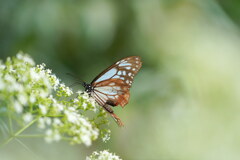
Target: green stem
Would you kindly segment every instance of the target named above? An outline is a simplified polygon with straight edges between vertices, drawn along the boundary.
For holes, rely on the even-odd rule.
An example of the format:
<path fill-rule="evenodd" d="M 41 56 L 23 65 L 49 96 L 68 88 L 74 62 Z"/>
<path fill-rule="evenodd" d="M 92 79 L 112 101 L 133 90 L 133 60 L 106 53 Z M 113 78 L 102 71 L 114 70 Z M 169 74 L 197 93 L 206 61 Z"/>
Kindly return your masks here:
<path fill-rule="evenodd" d="M 61 137 L 62 140 L 70 141 L 71 139 L 72 138 L 66 137 Z"/>
<path fill-rule="evenodd" d="M 1 147 L 5 146 L 6 145 L 12 140 L 16 137 L 20 135 L 18 134 L 20 134 L 34 123 L 37 121 L 39 117 L 36 118 L 29 123 L 25 126 L 19 130 L 13 135 L 3 142 L 0 146 Z"/>
<path fill-rule="evenodd" d="M 64 115 L 44 115 L 47 117 L 54 117 L 52 118 L 57 117 L 64 117 Z"/>
<path fill-rule="evenodd" d="M 13 133 L 13 129 L 12 122 L 11 114 L 12 113 L 8 112 L 8 119 L 10 131 L 10 135 L 14 134 Z M 8 108 L 10 111 L 9 107 Z"/>
<path fill-rule="evenodd" d="M 31 138 L 29 137 L 34 138 L 32 137 L 37 138 L 39 138 L 37 137 L 41 138 L 45 136 L 46 135 L 41 134 L 37 134 L 35 135 L 19 135 L 16 137 L 21 138 Z"/>

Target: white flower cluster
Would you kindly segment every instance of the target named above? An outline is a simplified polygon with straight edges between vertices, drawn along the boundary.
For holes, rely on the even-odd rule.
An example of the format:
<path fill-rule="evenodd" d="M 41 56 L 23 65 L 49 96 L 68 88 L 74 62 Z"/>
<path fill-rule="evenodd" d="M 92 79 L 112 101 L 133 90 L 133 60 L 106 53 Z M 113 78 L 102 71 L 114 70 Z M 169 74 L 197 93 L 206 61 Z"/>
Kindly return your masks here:
<path fill-rule="evenodd" d="M 121 158 L 113 153 L 111 153 L 107 150 L 102 150 L 104 151 L 96 152 L 96 151 L 92 153 L 93 154 L 87 157 L 86 156 L 86 160 L 122 160 Z"/>
<path fill-rule="evenodd" d="M 109 139 L 110 130 L 102 128 L 102 125 L 107 124 L 106 113 L 102 108 L 98 107 L 93 99 L 89 97 L 87 93 L 79 91 L 76 98 L 72 98 L 73 91 L 63 83 L 54 75 L 50 69 L 46 69 L 44 64 L 34 66 L 35 62 L 29 56 L 19 52 L 16 57 L 11 58 L 7 58 L 6 62 L 4 63 L 0 61 L 0 108 L 6 107 L 6 112 L 13 112 L 8 115 L 19 115 L 14 118 L 21 117 L 22 124 L 27 124 L 37 120 L 38 126 L 45 134 L 45 140 L 48 142 L 63 140 L 68 140 L 72 143 L 83 143 L 87 146 L 91 145 L 93 140 L 96 140 L 100 134 L 104 141 Z M 87 117 L 87 113 L 92 112 L 91 117 Z"/>
<path fill-rule="evenodd" d="M 69 134 L 73 136 L 72 144 L 73 143 L 79 143 L 83 142 L 86 146 L 90 146 L 91 144 L 91 139 L 96 140 L 99 134 L 99 130 L 97 128 L 93 128 L 93 127 L 90 122 L 90 121 L 87 120 L 87 118 L 80 115 L 76 109 L 72 107 L 68 107 L 65 111 L 65 114 L 70 126 L 71 126 L 71 130 L 68 131 Z"/>
<path fill-rule="evenodd" d="M 110 140 L 110 134 L 111 134 L 111 130 L 105 130 L 105 131 L 103 130 L 101 132 L 102 133 L 102 140 L 103 140 L 103 142 L 105 142 L 105 143 Z M 104 132 L 103 131 L 104 131 Z M 103 132 L 103 133 L 102 132 Z"/>

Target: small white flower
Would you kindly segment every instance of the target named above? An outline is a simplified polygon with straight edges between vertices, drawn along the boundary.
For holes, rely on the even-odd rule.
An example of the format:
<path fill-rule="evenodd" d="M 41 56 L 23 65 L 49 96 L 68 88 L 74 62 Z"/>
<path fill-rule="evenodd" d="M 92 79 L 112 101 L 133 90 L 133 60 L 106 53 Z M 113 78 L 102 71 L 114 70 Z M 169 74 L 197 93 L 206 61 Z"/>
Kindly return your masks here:
<path fill-rule="evenodd" d="M 44 129 L 45 127 L 45 122 L 44 118 L 39 118 L 38 122 L 38 126 L 40 129 Z"/>
<path fill-rule="evenodd" d="M 76 98 L 74 98 L 73 101 L 74 103 L 78 103 L 80 101 Z"/>
<path fill-rule="evenodd" d="M 7 74 L 6 74 L 4 78 L 7 82 L 12 83 L 16 82 L 15 78 L 11 75 Z"/>
<path fill-rule="evenodd" d="M 57 130 L 48 129 L 45 133 L 46 136 L 45 139 L 48 143 L 51 143 L 53 141 L 57 141 L 61 140 L 61 136 Z"/>
<path fill-rule="evenodd" d="M 4 80 L 3 82 L 1 78 L 0 81 L 0 90 L 3 90 L 4 89 L 6 84 L 5 85 Z"/>
<path fill-rule="evenodd" d="M 91 140 L 89 135 L 82 135 L 81 138 L 82 142 L 87 146 L 90 146 L 91 144 Z"/>
<path fill-rule="evenodd" d="M 36 68 L 30 68 L 30 75 L 31 79 L 37 81 L 41 78 L 40 74 L 37 73 L 35 69 Z"/>
<path fill-rule="evenodd" d="M 79 119 L 80 117 L 77 113 L 69 111 L 70 110 L 66 110 L 65 113 L 69 122 L 76 124 L 79 124 Z"/>
<path fill-rule="evenodd" d="M 48 97 L 49 93 L 49 91 L 45 90 L 40 90 L 39 93 L 40 91 L 39 95 L 41 98 L 45 98 Z"/>
<path fill-rule="evenodd" d="M 32 103 L 34 103 L 36 100 L 35 96 L 33 95 L 32 94 L 29 98 L 29 101 Z"/>
<path fill-rule="evenodd" d="M 53 123 L 54 125 L 58 126 L 62 125 L 62 123 L 60 119 L 58 118 L 54 118 Z"/>
<path fill-rule="evenodd" d="M 13 84 L 7 86 L 7 87 L 10 92 L 14 91 L 23 92 L 24 89 L 22 85 L 16 82 L 15 83 L 11 83 Z"/>
<path fill-rule="evenodd" d="M 45 70 L 44 69 L 46 65 L 43 63 L 41 64 L 36 66 L 41 70 Z"/>
<path fill-rule="evenodd" d="M 57 141 L 61 140 L 61 135 L 59 133 L 55 133 L 53 137 L 54 142 L 55 141 Z"/>
<path fill-rule="evenodd" d="M 20 60 L 24 60 L 23 61 L 30 64 L 31 65 L 35 65 L 35 63 L 32 58 L 31 59 L 28 55 L 24 55 L 21 51 L 20 53 L 18 53 L 16 57 Z"/>
<path fill-rule="evenodd" d="M 96 152 L 96 151 L 92 153 L 92 155 L 88 157 L 86 157 L 86 160 L 122 160 L 121 158 L 113 153 L 111 153 L 107 150 L 102 150 L 104 151 Z"/>
<path fill-rule="evenodd" d="M 85 91 L 82 95 L 82 98 L 88 100 L 89 98 L 89 94 L 86 92 Z"/>
<path fill-rule="evenodd" d="M 46 106 L 45 106 L 41 104 L 39 104 L 39 107 L 42 114 L 45 115 L 47 114 L 47 110 Z"/>
<path fill-rule="evenodd" d="M 77 110 L 73 107 L 68 107 L 68 110 L 72 112 L 75 112 Z"/>
<path fill-rule="evenodd" d="M 53 105 L 55 105 L 55 106 L 58 110 L 60 112 L 64 110 L 64 105 L 60 104 L 61 103 L 57 103 Z"/>
<path fill-rule="evenodd" d="M 92 129 L 92 136 L 96 138 L 99 136 L 99 131 L 96 127 L 93 131 Z M 109 134 L 109 136 L 110 136 L 110 135 Z"/>
<path fill-rule="evenodd" d="M 4 64 L 3 65 L 1 61 L 0 64 L 0 70 L 4 70 L 6 67 Z"/>
<path fill-rule="evenodd" d="M 50 77 L 50 79 L 53 84 L 53 86 L 54 90 L 58 90 L 57 89 L 60 84 L 60 80 L 54 75 L 50 75 L 49 79 Z"/>
<path fill-rule="evenodd" d="M 15 73 L 16 72 L 15 68 L 14 70 L 12 66 L 9 66 L 9 73 Z"/>
<path fill-rule="evenodd" d="M 18 53 L 17 53 L 16 57 L 21 60 L 23 59 L 23 54 L 24 53 L 20 52 Z"/>
<path fill-rule="evenodd" d="M 35 63 L 30 57 L 26 56 L 25 55 L 23 60 L 25 61 L 25 62 L 30 64 L 31 65 L 35 65 Z"/>
<path fill-rule="evenodd" d="M 50 69 L 46 69 L 46 72 L 47 74 L 51 74 L 52 72 Z"/>
<path fill-rule="evenodd" d="M 46 124 L 49 125 L 51 125 L 52 121 L 51 118 L 47 117 L 44 118 L 46 119 L 44 119 Z"/>
<path fill-rule="evenodd" d="M 9 57 L 7 57 L 6 62 L 12 62 L 11 58 Z"/>
<path fill-rule="evenodd" d="M 45 141 L 48 143 L 50 143 L 54 140 L 52 139 L 53 131 L 50 129 L 48 129 L 45 133 L 46 134 Z"/>
<path fill-rule="evenodd" d="M 24 93 L 20 93 L 19 95 L 18 93 L 18 98 L 19 102 L 23 105 L 26 105 L 27 103 L 27 97 Z"/>
<path fill-rule="evenodd" d="M 14 104 L 15 111 L 18 113 L 22 113 L 23 109 L 22 105 L 17 101 L 15 101 Z"/>
<path fill-rule="evenodd" d="M 23 119 L 25 123 L 30 123 L 28 122 L 32 121 L 33 117 L 31 113 L 26 113 L 23 115 Z"/>
<path fill-rule="evenodd" d="M 45 78 L 42 78 L 44 85 L 49 89 L 53 88 L 52 87 L 50 82 L 48 78 L 44 77 Z"/>
<path fill-rule="evenodd" d="M 82 105 L 83 109 L 86 109 L 87 108 L 87 104 L 84 102 Z"/>
<path fill-rule="evenodd" d="M 111 131 L 109 129 L 108 132 L 104 134 L 104 137 L 102 137 L 103 142 L 105 142 L 106 143 L 109 139 L 110 141 L 110 135 Z"/>
<path fill-rule="evenodd" d="M 79 137 L 75 136 L 74 135 L 73 140 L 74 142 L 78 142 L 79 141 Z"/>
<path fill-rule="evenodd" d="M 79 95 L 81 95 L 85 92 L 79 90 L 80 91 L 75 92 Z"/>
<path fill-rule="evenodd" d="M 72 91 L 68 86 L 67 88 L 66 86 L 65 91 L 68 96 L 70 96 L 74 93 Z"/>
<path fill-rule="evenodd" d="M 71 96 L 73 93 L 71 89 L 68 87 L 64 85 L 66 84 L 61 83 L 60 85 L 60 89 L 68 95 L 66 96 Z"/>
<path fill-rule="evenodd" d="M 96 101 L 91 97 L 90 96 L 89 101 L 93 107 L 96 107 Z"/>
<path fill-rule="evenodd" d="M 50 129 L 48 129 L 45 134 L 48 136 L 51 136 L 53 133 L 54 132 Z"/>
<path fill-rule="evenodd" d="M 87 127 L 91 127 L 92 126 L 89 122 L 89 120 L 88 122 L 85 118 L 81 117 L 80 116 L 79 120 L 83 125 Z"/>

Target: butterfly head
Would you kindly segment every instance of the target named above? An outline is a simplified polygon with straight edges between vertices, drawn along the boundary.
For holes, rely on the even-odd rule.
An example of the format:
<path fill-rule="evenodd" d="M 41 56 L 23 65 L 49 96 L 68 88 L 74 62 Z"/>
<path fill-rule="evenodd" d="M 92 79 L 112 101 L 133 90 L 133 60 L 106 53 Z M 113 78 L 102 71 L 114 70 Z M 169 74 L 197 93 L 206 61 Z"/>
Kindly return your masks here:
<path fill-rule="evenodd" d="M 84 87 L 86 92 L 89 93 L 91 93 L 93 90 L 94 89 L 92 85 L 90 84 L 88 84 L 84 82 L 83 84 L 83 88 Z"/>

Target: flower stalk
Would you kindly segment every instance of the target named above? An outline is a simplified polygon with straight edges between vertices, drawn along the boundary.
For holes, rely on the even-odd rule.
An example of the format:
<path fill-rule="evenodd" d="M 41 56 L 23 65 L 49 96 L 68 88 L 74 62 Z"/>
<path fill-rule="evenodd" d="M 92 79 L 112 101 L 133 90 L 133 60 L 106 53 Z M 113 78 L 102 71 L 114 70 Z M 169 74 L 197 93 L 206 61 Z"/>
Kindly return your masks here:
<path fill-rule="evenodd" d="M 33 120 L 22 128 L 18 130 L 15 134 L 12 135 L 1 144 L 0 147 L 2 147 L 6 145 L 12 140 L 17 137 L 24 131 L 37 121 L 38 118 L 37 118 Z"/>

